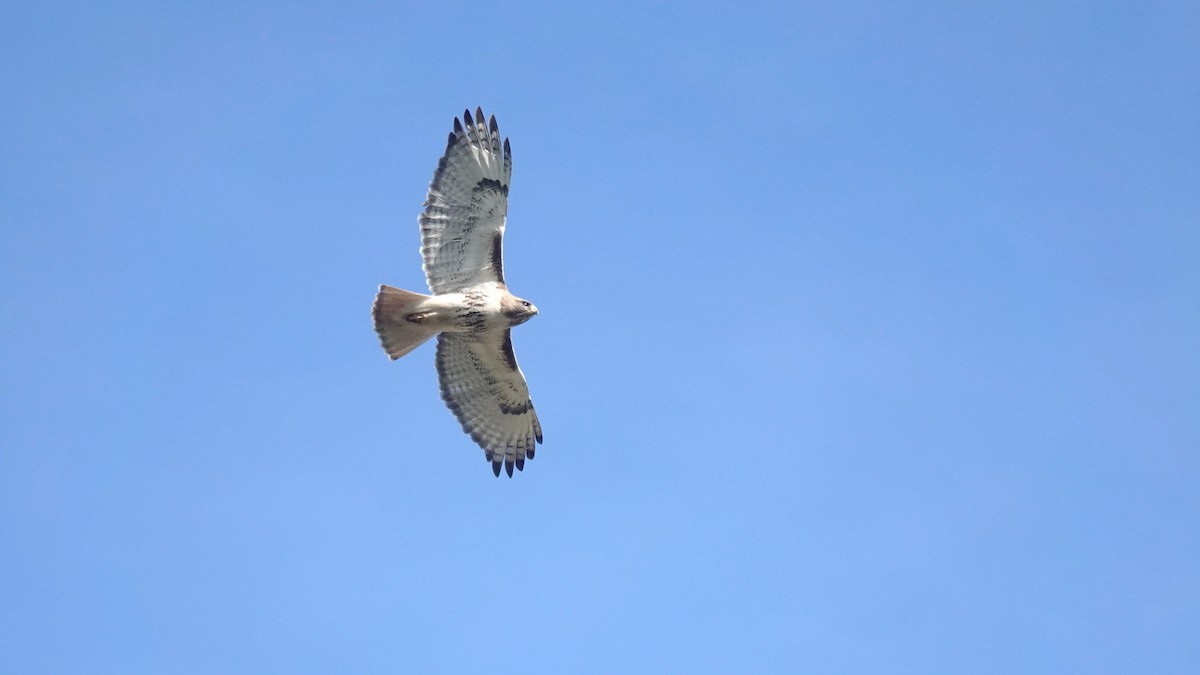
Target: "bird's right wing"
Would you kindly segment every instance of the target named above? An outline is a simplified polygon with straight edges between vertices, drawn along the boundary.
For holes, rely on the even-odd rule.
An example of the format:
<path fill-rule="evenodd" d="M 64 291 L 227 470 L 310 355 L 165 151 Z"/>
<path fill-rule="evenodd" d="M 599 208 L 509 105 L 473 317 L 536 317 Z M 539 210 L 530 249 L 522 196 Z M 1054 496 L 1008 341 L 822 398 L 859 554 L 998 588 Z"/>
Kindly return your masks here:
<path fill-rule="evenodd" d="M 435 294 L 454 292 L 484 282 L 503 282 L 502 246 L 512 165 L 510 145 L 507 138 L 501 141 L 494 115 L 486 125 L 482 110 L 478 108 L 473 119 L 467 110 L 461 123 L 456 119 L 444 155 L 440 160 L 430 185 L 423 211 L 419 218 L 422 241 L 421 254 L 429 288 Z"/>

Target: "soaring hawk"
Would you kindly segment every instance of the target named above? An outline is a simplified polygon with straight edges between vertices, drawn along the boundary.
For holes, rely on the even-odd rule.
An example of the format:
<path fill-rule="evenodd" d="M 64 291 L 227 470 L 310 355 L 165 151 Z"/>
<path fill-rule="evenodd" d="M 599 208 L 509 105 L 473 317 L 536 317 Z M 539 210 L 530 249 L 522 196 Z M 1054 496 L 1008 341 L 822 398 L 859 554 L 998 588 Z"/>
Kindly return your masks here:
<path fill-rule="evenodd" d="M 432 179 L 419 221 L 423 267 L 432 296 L 381 285 L 373 306 L 374 325 L 385 351 L 394 361 L 437 334 L 436 364 L 442 398 L 472 439 L 482 447 L 497 477 L 503 465 L 510 477 L 534 456 L 536 444 L 542 442 L 542 430 L 512 346 L 511 329 L 539 313 L 533 304 L 508 292 L 503 276 L 502 249 L 512 164 L 508 138 L 501 141 L 494 115 L 487 122 L 478 107 L 473 119 L 468 109 L 460 122 L 458 118 Z"/>

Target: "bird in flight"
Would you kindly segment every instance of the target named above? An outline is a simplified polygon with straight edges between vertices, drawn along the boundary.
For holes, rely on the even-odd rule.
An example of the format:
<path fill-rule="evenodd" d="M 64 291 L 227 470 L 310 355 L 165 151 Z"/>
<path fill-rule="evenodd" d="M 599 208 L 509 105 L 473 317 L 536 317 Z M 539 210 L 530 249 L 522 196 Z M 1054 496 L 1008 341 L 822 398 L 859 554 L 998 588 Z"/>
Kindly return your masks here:
<path fill-rule="evenodd" d="M 535 445 L 542 442 L 542 430 L 512 346 L 511 329 L 539 313 L 534 304 L 510 293 L 505 283 L 502 253 L 512 161 L 508 138 L 501 140 L 494 115 L 487 120 L 479 107 L 473 117 L 468 109 L 460 122 L 458 118 L 433 176 L 419 221 L 423 266 L 431 296 L 381 285 L 373 306 L 374 326 L 389 357 L 395 360 L 437 335 L 436 364 L 442 398 L 471 438 L 483 449 L 496 477 L 504 467 L 509 477 L 535 455 Z"/>

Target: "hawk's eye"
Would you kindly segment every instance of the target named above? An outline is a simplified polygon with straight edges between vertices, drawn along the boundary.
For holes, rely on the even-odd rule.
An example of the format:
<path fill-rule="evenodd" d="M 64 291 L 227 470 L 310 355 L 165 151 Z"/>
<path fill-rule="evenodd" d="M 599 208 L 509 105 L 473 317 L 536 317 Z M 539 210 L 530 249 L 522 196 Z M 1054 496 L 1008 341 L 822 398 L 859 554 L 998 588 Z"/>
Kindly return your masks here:
<path fill-rule="evenodd" d="M 531 307 L 531 304 L 527 301 L 522 301 L 522 303 L 521 303 L 523 307 L 527 308 Z"/>

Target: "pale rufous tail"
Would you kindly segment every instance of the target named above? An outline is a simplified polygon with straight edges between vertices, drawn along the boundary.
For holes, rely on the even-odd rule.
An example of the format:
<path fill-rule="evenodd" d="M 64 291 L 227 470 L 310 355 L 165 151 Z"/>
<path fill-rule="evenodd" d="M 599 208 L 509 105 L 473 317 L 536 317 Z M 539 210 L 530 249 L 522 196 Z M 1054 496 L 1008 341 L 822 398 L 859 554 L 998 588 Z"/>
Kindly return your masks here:
<path fill-rule="evenodd" d="M 394 360 L 410 352 L 438 333 L 438 330 L 421 324 L 418 309 L 423 301 L 431 296 L 411 292 L 385 285 L 381 285 L 373 306 L 373 315 L 375 328 L 389 357 Z"/>

